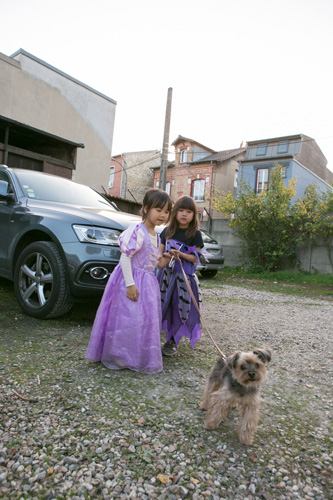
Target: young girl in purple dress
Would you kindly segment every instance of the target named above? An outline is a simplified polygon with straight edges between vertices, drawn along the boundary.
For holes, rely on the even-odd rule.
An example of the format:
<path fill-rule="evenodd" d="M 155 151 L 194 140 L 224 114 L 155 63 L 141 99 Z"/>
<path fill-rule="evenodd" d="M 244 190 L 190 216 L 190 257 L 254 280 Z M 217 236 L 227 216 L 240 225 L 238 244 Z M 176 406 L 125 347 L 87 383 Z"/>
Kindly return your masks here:
<path fill-rule="evenodd" d="M 201 301 L 201 292 L 199 282 L 195 272 L 198 259 L 198 253 L 204 246 L 198 220 L 196 203 L 190 196 L 184 196 L 176 201 L 172 211 L 170 223 L 162 232 L 160 249 L 161 263 L 166 264 L 164 268 L 159 270 L 157 275 L 160 286 L 162 306 L 162 328 L 166 333 L 166 342 L 163 347 L 162 351 L 164 355 L 171 356 L 176 353 L 178 343 L 182 337 L 189 337 L 192 349 L 201 335 L 199 314 L 193 302 L 189 291 L 186 285 L 179 261 L 181 262 L 200 311 Z"/>
<path fill-rule="evenodd" d="M 149 189 L 144 196 L 142 212 L 142 222 L 131 226 L 121 234 L 119 241 L 121 253 L 121 260 L 110 276 L 97 312 L 86 354 L 87 358 L 93 361 L 101 361 L 107 368 L 117 370 L 126 368 L 143 373 L 151 374 L 160 372 L 163 368 L 160 339 L 161 323 L 161 303 L 159 287 L 154 273 L 158 258 L 159 238 L 155 230 L 155 226 L 167 223 L 170 215 L 172 203 L 170 198 L 166 192 L 159 189 Z"/>

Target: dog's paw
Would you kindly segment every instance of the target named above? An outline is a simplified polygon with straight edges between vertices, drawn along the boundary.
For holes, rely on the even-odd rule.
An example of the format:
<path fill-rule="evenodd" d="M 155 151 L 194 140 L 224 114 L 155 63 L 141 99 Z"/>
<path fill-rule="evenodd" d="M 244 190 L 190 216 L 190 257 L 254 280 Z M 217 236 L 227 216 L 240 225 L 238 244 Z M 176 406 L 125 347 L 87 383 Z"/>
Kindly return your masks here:
<path fill-rule="evenodd" d="M 239 438 L 240 443 L 244 445 L 251 446 L 253 444 L 254 438 L 254 437 L 247 435 L 240 435 Z"/>
<path fill-rule="evenodd" d="M 206 430 L 214 430 L 218 429 L 218 426 L 220 425 L 217 425 L 214 423 L 207 421 L 204 422 L 204 423 Z"/>

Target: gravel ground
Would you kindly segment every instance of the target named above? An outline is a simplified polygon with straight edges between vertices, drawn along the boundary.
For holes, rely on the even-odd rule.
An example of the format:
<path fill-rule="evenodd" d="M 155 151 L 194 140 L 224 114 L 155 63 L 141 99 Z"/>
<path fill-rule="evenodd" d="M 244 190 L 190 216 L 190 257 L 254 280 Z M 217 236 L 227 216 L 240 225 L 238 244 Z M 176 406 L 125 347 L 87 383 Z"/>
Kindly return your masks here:
<path fill-rule="evenodd" d="M 84 356 L 96 308 L 77 309 L 61 320 L 39 321 L 22 315 L 13 301 L 6 300 L 1 314 L 0 399 L 0 499 L 82 499 L 93 497 L 104 499 L 265 499 L 333 499 L 332 472 L 332 321 L 333 303 L 326 300 L 309 300 L 222 285 L 216 288 L 204 290 L 204 311 L 206 324 L 223 352 L 229 355 L 235 351 L 270 346 L 273 354 L 263 392 L 260 422 L 253 446 L 242 446 L 237 439 L 238 408 L 233 410 L 217 431 L 205 431 L 203 424 L 204 414 L 199 408 L 201 394 L 209 371 L 217 355 L 207 335 L 191 351 L 187 342 L 180 343 L 178 356 L 165 359 L 163 373 L 153 376 L 142 375 L 127 371 L 111 372 L 98 363 L 87 362 Z M 32 400 L 23 400 L 12 391 Z"/>

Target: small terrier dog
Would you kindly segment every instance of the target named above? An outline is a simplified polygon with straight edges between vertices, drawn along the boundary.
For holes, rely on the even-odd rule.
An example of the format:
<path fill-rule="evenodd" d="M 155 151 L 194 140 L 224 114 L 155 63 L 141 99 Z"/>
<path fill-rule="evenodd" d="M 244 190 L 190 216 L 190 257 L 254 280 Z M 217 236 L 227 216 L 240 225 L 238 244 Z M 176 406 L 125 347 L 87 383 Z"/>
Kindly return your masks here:
<path fill-rule="evenodd" d="M 239 441 L 245 445 L 252 445 L 259 420 L 259 412 L 261 399 L 259 391 L 262 384 L 267 373 L 265 365 L 271 360 L 271 351 L 268 349 L 256 349 L 250 352 L 237 352 L 226 359 L 221 358 L 216 362 L 211 371 L 204 392 L 203 400 L 199 408 L 207 411 L 206 417 L 204 422 L 207 430 L 213 430 L 217 429 L 220 423 L 227 417 L 228 409 L 236 406 L 239 404 L 242 408 L 238 431 Z"/>

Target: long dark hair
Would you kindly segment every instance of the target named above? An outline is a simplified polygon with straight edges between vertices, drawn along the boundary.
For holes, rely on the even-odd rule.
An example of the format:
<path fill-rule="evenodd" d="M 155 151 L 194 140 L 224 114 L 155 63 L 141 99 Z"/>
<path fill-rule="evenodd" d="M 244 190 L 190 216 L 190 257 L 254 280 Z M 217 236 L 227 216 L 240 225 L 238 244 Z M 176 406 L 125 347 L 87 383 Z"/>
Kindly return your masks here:
<path fill-rule="evenodd" d="M 196 232 L 199 228 L 199 224 L 197 207 L 196 203 L 192 197 L 188 196 L 183 196 L 176 201 L 172 210 L 171 216 L 170 223 L 166 231 L 166 239 L 172 239 L 176 233 L 179 228 L 178 222 L 176 217 L 179 209 L 187 209 L 193 211 L 193 218 L 185 232 L 186 238 L 190 239 L 195 236 Z"/>
<path fill-rule="evenodd" d="M 172 203 L 170 196 L 164 191 L 160 189 L 155 188 L 151 188 L 145 193 L 142 205 L 141 212 L 143 223 L 147 220 L 148 213 L 150 209 L 155 208 L 163 208 L 167 203 L 169 213 L 171 215 Z"/>

